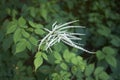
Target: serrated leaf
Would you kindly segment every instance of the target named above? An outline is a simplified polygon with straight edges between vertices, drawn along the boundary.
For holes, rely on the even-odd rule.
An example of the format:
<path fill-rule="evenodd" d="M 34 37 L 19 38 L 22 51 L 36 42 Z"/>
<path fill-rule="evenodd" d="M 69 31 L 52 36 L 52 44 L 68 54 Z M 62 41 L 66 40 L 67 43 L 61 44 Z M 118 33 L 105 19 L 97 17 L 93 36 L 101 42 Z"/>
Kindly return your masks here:
<path fill-rule="evenodd" d="M 16 30 L 17 26 L 16 25 L 12 25 L 7 29 L 7 33 L 5 34 L 9 34 L 12 33 Z"/>
<path fill-rule="evenodd" d="M 105 68 L 101 67 L 97 67 L 95 70 L 94 75 L 96 76 L 100 74 L 103 70 Z"/>
<path fill-rule="evenodd" d="M 39 35 L 43 35 L 45 32 L 41 29 L 37 28 L 36 30 L 35 28 L 35 33 Z"/>
<path fill-rule="evenodd" d="M 30 34 L 23 29 L 22 30 L 22 35 L 27 38 L 31 37 L 30 36 Z"/>
<path fill-rule="evenodd" d="M 15 53 L 18 53 L 24 51 L 26 48 L 26 40 L 25 39 L 21 39 L 16 45 L 16 49 Z"/>
<path fill-rule="evenodd" d="M 117 62 L 114 56 L 107 55 L 105 58 L 108 64 L 114 67 L 118 66 L 117 65 Z"/>
<path fill-rule="evenodd" d="M 18 23 L 21 27 L 25 25 L 26 24 L 26 20 L 22 17 L 21 16 L 18 20 Z"/>
<path fill-rule="evenodd" d="M 94 69 L 94 64 L 91 64 L 87 66 L 85 70 L 85 75 L 88 76 L 89 76 L 93 73 Z"/>
<path fill-rule="evenodd" d="M 43 58 L 40 56 L 41 57 L 36 57 L 34 60 L 35 71 L 41 66 L 43 62 Z"/>
<path fill-rule="evenodd" d="M 101 60 L 105 58 L 105 56 L 103 52 L 101 51 L 97 51 L 96 54 L 98 60 Z"/>
<path fill-rule="evenodd" d="M 60 65 L 61 68 L 65 70 L 69 69 L 68 68 L 68 67 L 63 61 Z"/>
<path fill-rule="evenodd" d="M 22 35 L 21 33 L 21 29 L 17 29 L 13 35 L 13 39 L 15 43 L 21 39 L 21 35 Z"/>

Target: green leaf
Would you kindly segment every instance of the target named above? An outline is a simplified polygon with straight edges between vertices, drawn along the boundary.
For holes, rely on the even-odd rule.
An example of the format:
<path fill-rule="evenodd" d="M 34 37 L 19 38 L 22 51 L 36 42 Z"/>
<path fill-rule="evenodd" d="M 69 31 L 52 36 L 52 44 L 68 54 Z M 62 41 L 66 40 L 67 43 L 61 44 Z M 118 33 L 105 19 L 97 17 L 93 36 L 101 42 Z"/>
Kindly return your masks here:
<path fill-rule="evenodd" d="M 105 58 L 105 56 L 103 52 L 101 51 L 97 51 L 96 54 L 97 58 L 99 61 Z"/>
<path fill-rule="evenodd" d="M 90 77 L 88 77 L 84 80 L 95 80 L 93 78 L 89 76 Z"/>
<path fill-rule="evenodd" d="M 34 60 L 35 71 L 41 66 L 43 62 L 43 58 L 40 56 L 41 57 L 36 57 Z"/>
<path fill-rule="evenodd" d="M 46 20 L 47 20 L 48 10 L 44 8 L 46 8 L 44 4 L 42 4 L 41 7 L 40 11 L 42 12 L 40 12 L 42 17 Z"/>
<path fill-rule="evenodd" d="M 48 60 L 48 56 L 44 53 L 42 53 L 42 57 L 46 60 Z"/>
<path fill-rule="evenodd" d="M 42 53 L 41 52 L 37 52 L 35 56 L 36 57 L 41 57 Z"/>
<path fill-rule="evenodd" d="M 18 23 L 21 27 L 25 25 L 26 24 L 26 20 L 22 17 L 21 16 L 18 20 Z"/>
<path fill-rule="evenodd" d="M 109 80 L 110 77 L 109 76 L 106 72 L 103 72 L 100 74 L 99 75 L 100 80 Z"/>
<path fill-rule="evenodd" d="M 36 28 L 36 24 L 34 22 L 30 21 L 28 21 L 31 27 Z"/>
<path fill-rule="evenodd" d="M 36 9 L 34 7 L 30 7 L 30 15 L 33 17 L 35 17 L 36 13 Z"/>
<path fill-rule="evenodd" d="M 11 25 L 11 26 L 7 28 L 7 34 L 13 33 L 16 29 L 17 27 L 17 25 L 13 24 L 15 25 Z"/>
<path fill-rule="evenodd" d="M 69 69 L 68 68 L 68 67 L 63 61 L 60 65 L 61 68 L 65 70 Z"/>
<path fill-rule="evenodd" d="M 101 67 L 97 67 L 95 70 L 94 75 L 96 76 L 100 74 L 103 70 L 105 68 Z"/>
<path fill-rule="evenodd" d="M 43 35 L 45 32 L 41 29 L 37 28 L 36 30 L 35 28 L 35 33 L 39 35 Z"/>
<path fill-rule="evenodd" d="M 22 30 L 22 34 L 25 38 L 29 38 L 30 36 L 30 34 L 23 29 Z"/>
<path fill-rule="evenodd" d="M 72 57 L 71 62 L 75 65 L 79 64 L 78 63 L 78 61 L 76 57 Z"/>
<path fill-rule="evenodd" d="M 30 42 L 28 41 L 26 42 L 26 46 L 30 51 L 32 48 L 32 46 Z"/>
<path fill-rule="evenodd" d="M 72 58 L 76 56 L 76 55 L 77 54 L 73 53 L 70 52 L 66 49 L 63 54 L 63 58 L 64 58 L 66 62 L 70 62 Z M 69 56 L 68 57 L 68 55 L 69 55 Z"/>
<path fill-rule="evenodd" d="M 114 36 L 110 42 L 111 42 L 111 44 L 117 47 L 120 47 L 120 38 L 116 36 Z"/>
<path fill-rule="evenodd" d="M 89 76 L 93 73 L 94 69 L 94 64 L 91 64 L 87 66 L 85 70 L 85 75 L 88 76 Z"/>
<path fill-rule="evenodd" d="M 42 74 L 47 74 L 51 72 L 51 67 L 47 65 L 42 65 L 44 66 L 41 66 L 39 70 L 40 70 L 40 72 L 44 73 Z"/>
<path fill-rule="evenodd" d="M 24 39 L 21 39 L 16 45 L 16 49 L 15 53 L 18 53 L 24 51 L 26 48 L 26 42 L 28 42 Z"/>
<path fill-rule="evenodd" d="M 3 40 L 3 42 L 2 46 L 5 51 L 7 51 L 11 46 L 13 42 L 13 39 L 11 35 L 9 36 Z"/>
<path fill-rule="evenodd" d="M 56 59 L 61 61 L 62 59 L 61 55 L 57 52 L 53 52 L 55 53 L 53 54 Z"/>
<path fill-rule="evenodd" d="M 104 26 L 101 26 L 97 31 L 98 33 L 106 37 L 108 37 L 110 35 L 111 31 L 110 29 Z"/>
<path fill-rule="evenodd" d="M 21 38 L 21 29 L 18 28 L 13 35 L 13 39 L 15 43 L 19 41 Z"/>
<path fill-rule="evenodd" d="M 37 45 L 38 41 L 35 37 L 31 36 L 29 39 L 29 40 L 33 45 Z"/>
<path fill-rule="evenodd" d="M 70 62 L 70 56 L 67 56 L 70 54 L 68 50 L 66 49 L 63 54 L 63 58 L 64 58 L 66 62 Z"/>
<path fill-rule="evenodd" d="M 117 65 L 117 62 L 115 57 L 113 56 L 107 55 L 105 58 L 108 64 L 114 67 L 118 66 Z"/>
<path fill-rule="evenodd" d="M 102 51 L 108 55 L 114 55 L 115 54 L 115 50 L 113 48 L 109 47 L 104 47 Z"/>
<path fill-rule="evenodd" d="M 43 25 L 42 24 L 38 24 L 31 21 L 29 21 L 30 26 L 37 29 L 38 28 L 43 28 Z"/>

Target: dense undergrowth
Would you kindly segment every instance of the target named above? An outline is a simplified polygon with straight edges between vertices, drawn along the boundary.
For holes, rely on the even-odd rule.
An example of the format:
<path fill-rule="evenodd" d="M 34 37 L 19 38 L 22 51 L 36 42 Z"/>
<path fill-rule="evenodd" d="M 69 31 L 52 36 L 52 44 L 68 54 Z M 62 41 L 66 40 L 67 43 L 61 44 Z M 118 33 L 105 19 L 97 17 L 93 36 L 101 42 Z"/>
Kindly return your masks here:
<path fill-rule="evenodd" d="M 0 80 L 120 80 L 120 54 L 120 12 L 119 7 L 120 5 L 119 0 L 63 0 L 0 0 Z M 87 34 L 84 36 L 80 36 L 84 39 L 80 43 L 84 44 L 84 48 L 90 51 L 97 52 L 94 54 L 89 54 L 71 47 L 62 43 L 55 44 L 52 48 L 53 52 L 49 51 L 42 50 L 37 52 L 38 44 L 43 37 L 48 33 L 42 29 L 45 28 L 51 29 L 52 24 L 56 21 L 59 23 L 64 23 L 69 21 L 78 20 L 80 21 L 74 24 L 75 25 L 87 26 L 85 29 L 72 29 L 69 31 Z"/>

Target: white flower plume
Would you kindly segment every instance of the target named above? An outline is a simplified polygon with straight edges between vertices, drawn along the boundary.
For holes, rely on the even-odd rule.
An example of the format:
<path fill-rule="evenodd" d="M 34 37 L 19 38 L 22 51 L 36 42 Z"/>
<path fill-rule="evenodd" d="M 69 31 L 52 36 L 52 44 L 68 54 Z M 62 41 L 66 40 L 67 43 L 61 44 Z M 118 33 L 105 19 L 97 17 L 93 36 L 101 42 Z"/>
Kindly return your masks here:
<path fill-rule="evenodd" d="M 61 41 L 66 44 L 72 47 L 79 49 L 88 53 L 94 53 L 92 52 L 91 52 L 81 47 L 81 45 L 82 45 L 84 44 L 80 44 L 73 41 L 74 40 L 81 40 L 82 38 L 76 36 L 84 35 L 86 34 L 76 33 L 72 33 L 67 31 L 67 29 L 74 28 L 86 28 L 82 26 L 71 26 L 70 24 L 77 22 L 79 20 L 75 20 L 75 21 L 68 22 L 63 24 L 58 24 L 58 26 L 56 21 L 52 26 L 52 30 L 47 30 L 49 29 L 45 28 L 44 29 L 49 32 L 43 39 L 42 38 L 39 44 L 38 50 L 40 50 L 41 46 L 44 45 L 45 46 L 45 50 L 52 49 L 50 47 L 57 43 L 59 43 Z"/>

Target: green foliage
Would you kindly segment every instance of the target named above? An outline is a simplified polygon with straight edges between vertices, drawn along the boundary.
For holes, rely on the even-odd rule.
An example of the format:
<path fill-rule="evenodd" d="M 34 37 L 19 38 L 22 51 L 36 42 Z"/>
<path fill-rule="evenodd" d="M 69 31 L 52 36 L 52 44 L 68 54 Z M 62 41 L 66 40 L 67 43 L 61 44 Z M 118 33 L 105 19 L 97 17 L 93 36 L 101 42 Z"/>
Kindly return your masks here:
<path fill-rule="evenodd" d="M 0 3 L 0 45 L 1 43 L 0 50 L 0 80 L 119 80 L 120 76 L 120 58 L 119 60 L 120 54 L 120 36 L 119 38 L 120 32 L 120 17 L 119 4 L 120 6 L 119 0 L 71 0 L 73 1 L 65 0 L 61 1 L 61 0 L 24 0 L 1 0 Z M 72 21 L 77 19 L 79 22 L 75 24 L 85 26 L 87 27 L 84 29 L 72 29 L 69 31 L 76 32 L 82 32 L 87 35 L 79 42 L 85 44 L 85 48 L 91 51 L 95 51 L 97 53 L 93 55 L 85 53 L 76 49 L 74 49 L 61 43 L 56 44 L 52 47 L 52 51 L 48 50 L 49 51 L 42 50 L 38 51 L 38 44 L 40 41 L 47 33 L 43 28 L 51 29 L 51 25 L 56 21 L 60 23 L 64 23 L 68 21 Z"/>

